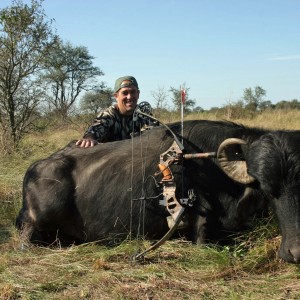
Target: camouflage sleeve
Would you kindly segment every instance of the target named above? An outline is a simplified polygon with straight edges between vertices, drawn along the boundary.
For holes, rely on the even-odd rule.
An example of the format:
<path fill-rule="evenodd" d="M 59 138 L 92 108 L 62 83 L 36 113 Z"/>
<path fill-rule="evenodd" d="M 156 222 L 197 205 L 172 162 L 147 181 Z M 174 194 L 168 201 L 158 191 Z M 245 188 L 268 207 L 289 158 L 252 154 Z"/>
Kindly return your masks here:
<path fill-rule="evenodd" d="M 98 142 L 102 142 L 105 139 L 109 132 L 110 128 L 114 126 L 116 120 L 115 119 L 114 109 L 113 106 L 107 109 L 100 112 L 98 116 L 95 119 L 93 125 L 90 126 L 84 135 L 84 138 L 92 138 L 98 141 Z"/>

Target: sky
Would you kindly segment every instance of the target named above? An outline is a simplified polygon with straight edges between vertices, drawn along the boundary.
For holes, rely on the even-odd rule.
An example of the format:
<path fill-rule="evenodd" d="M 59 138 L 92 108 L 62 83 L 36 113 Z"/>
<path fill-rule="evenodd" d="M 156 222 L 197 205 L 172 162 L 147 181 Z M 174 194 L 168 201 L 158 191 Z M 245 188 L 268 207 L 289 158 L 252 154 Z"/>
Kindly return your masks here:
<path fill-rule="evenodd" d="M 44 0 L 43 7 L 48 18 L 55 20 L 53 26 L 57 30 L 57 34 L 66 42 L 70 42 L 73 46 L 85 46 L 94 58 L 94 66 L 98 66 L 106 74 L 99 79 L 112 88 L 117 78 L 126 75 L 133 75 L 137 79 L 141 92 L 139 101 L 147 101 L 154 105 L 153 93 L 163 88 L 168 92 L 170 87 L 179 88 L 184 85 L 188 88 L 189 98 L 195 100 L 197 106 L 204 108 L 219 107 L 241 99 L 245 88 L 260 86 L 267 91 L 264 100 L 269 100 L 273 103 L 284 100 L 300 99 L 300 1 L 296 0 L 125 0 Z M 0 9 L 11 5 L 12 1 L 0 0 Z M 23 0 L 23 4 L 31 1 Z"/>

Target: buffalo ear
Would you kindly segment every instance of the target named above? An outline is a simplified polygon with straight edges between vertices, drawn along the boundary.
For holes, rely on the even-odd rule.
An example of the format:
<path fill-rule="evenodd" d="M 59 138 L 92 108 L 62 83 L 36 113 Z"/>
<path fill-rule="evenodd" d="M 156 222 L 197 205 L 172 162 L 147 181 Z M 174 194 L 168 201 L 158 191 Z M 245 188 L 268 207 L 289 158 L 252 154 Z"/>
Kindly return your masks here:
<path fill-rule="evenodd" d="M 265 202 L 261 200 L 261 194 L 256 194 L 260 192 L 255 188 L 255 183 L 254 185 L 248 186 L 246 187 L 243 195 L 239 200 L 237 206 L 237 208 L 236 219 L 239 224 L 241 224 L 245 223 L 245 221 L 249 220 L 249 217 L 253 216 L 258 209 L 258 208 L 265 209 Z"/>
<path fill-rule="evenodd" d="M 241 145 L 247 144 L 247 142 L 241 139 L 234 138 L 230 138 L 223 141 L 220 145 L 217 154 L 217 158 L 222 169 L 230 178 L 240 183 L 245 184 L 249 184 L 255 181 L 255 178 L 248 174 L 247 169 L 247 164 L 245 160 L 241 149 Z"/>

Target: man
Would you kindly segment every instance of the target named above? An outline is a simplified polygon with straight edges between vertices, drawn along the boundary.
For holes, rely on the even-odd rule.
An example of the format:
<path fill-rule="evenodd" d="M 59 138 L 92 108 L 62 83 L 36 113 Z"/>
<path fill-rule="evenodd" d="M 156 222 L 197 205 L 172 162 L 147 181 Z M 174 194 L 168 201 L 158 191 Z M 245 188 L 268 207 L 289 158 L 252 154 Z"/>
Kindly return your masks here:
<path fill-rule="evenodd" d="M 133 118 L 133 113 L 136 108 L 140 93 L 137 81 L 133 76 L 124 76 L 116 79 L 114 90 L 114 96 L 117 102 L 117 104 L 111 106 L 100 113 L 95 120 L 93 125 L 88 128 L 82 139 L 77 140 L 76 145 L 86 148 L 95 146 L 96 144 L 101 143 L 120 140 L 129 138 L 139 132 L 149 124 L 149 120 L 138 116 L 134 121 Z"/>

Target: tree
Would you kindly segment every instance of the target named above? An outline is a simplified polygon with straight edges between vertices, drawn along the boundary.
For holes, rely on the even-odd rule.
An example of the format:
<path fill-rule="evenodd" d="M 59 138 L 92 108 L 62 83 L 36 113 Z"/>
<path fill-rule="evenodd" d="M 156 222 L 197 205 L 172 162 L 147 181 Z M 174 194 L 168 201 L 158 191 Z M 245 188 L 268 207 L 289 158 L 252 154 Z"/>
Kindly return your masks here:
<path fill-rule="evenodd" d="M 198 106 L 196 106 L 193 110 L 193 112 L 198 113 L 203 113 L 205 111 L 202 107 Z"/>
<path fill-rule="evenodd" d="M 296 99 L 294 99 L 290 101 L 284 100 L 280 101 L 276 103 L 275 108 L 278 109 L 284 110 L 297 109 L 299 110 L 300 108 L 300 102 Z"/>
<path fill-rule="evenodd" d="M 262 101 L 264 96 L 266 95 L 266 91 L 261 87 L 260 86 L 256 86 L 254 89 L 254 91 L 252 88 L 248 88 L 244 89 L 244 93 L 243 98 L 244 102 L 246 103 L 245 108 L 250 110 L 254 112 L 258 110 L 259 106 Z"/>
<path fill-rule="evenodd" d="M 46 71 L 43 77 L 48 87 L 49 93 L 49 102 L 55 109 L 58 114 L 63 118 L 67 117 L 69 111 L 82 91 L 87 91 L 95 89 L 96 81 L 96 77 L 104 74 L 99 68 L 94 66 L 92 61 L 94 58 L 89 53 L 86 47 L 81 46 L 77 47 L 71 45 L 69 42 L 65 43 L 59 41 L 56 48 L 52 50 L 46 61 Z"/>
<path fill-rule="evenodd" d="M 244 102 L 241 100 L 237 100 L 239 101 L 228 101 L 226 105 L 222 106 L 223 107 L 219 110 L 220 112 L 221 110 L 228 120 L 233 119 L 237 119 L 242 117 L 245 116 Z"/>
<path fill-rule="evenodd" d="M 166 108 L 167 94 L 167 93 L 164 87 L 160 87 L 160 85 L 157 90 L 158 91 L 152 91 L 151 94 L 153 97 L 155 101 L 155 108 L 159 110 L 165 109 Z"/>
<path fill-rule="evenodd" d="M 176 88 L 170 87 L 170 91 L 173 95 L 172 96 L 172 101 L 174 105 L 176 111 L 180 111 L 181 107 L 182 98 L 181 95 L 181 90 Z M 185 98 L 184 111 L 187 112 L 191 112 L 192 109 L 195 105 L 195 100 L 193 100 L 189 99 L 189 95 L 188 94 L 189 88 L 186 88 L 183 84 L 182 91 L 184 89 L 186 92 Z"/>
<path fill-rule="evenodd" d="M 81 100 L 80 105 L 81 110 L 84 112 L 91 113 L 95 115 L 102 109 L 109 107 L 114 102 L 113 91 L 111 88 L 106 87 L 106 85 L 102 82 L 99 88 L 93 91 L 89 91 L 85 93 Z"/>
<path fill-rule="evenodd" d="M 31 6 L 22 4 L 20 1 L 12 1 L 12 5 L 4 9 L 0 10 L 0 123 L 2 131 L 2 139 L 3 145 L 8 151 L 12 144 L 15 149 L 33 121 L 33 116 L 41 99 L 42 91 L 36 76 L 42 67 L 44 58 L 47 56 L 54 43 L 56 38 L 51 29 L 52 21 L 47 21 L 43 10 L 39 1 L 32 0 Z"/>
<path fill-rule="evenodd" d="M 264 111 L 268 109 L 269 109 L 269 110 L 274 108 L 275 107 L 270 100 L 265 100 L 267 101 L 261 101 L 259 104 L 258 108 L 260 111 Z"/>

